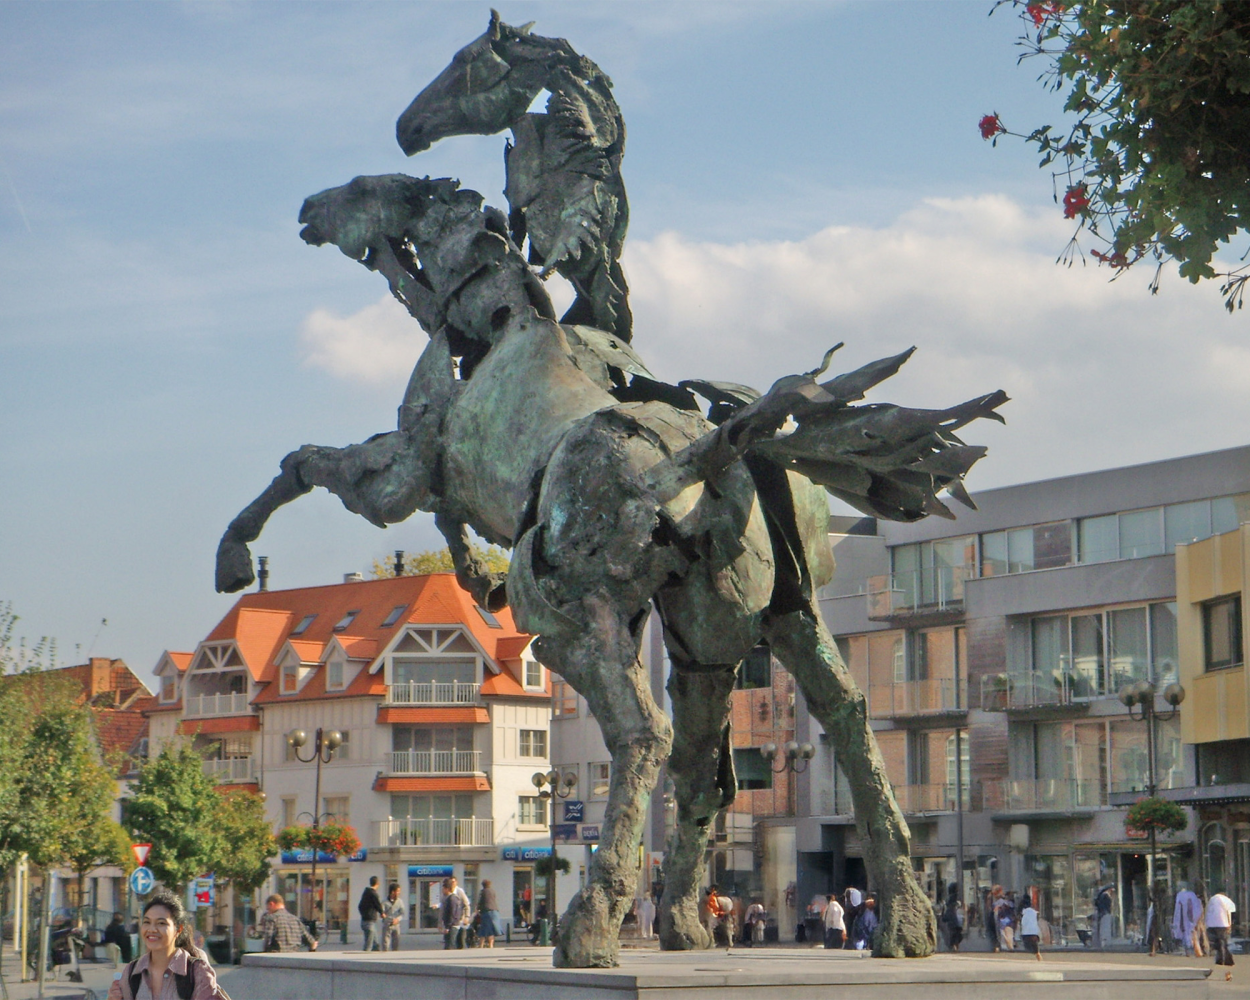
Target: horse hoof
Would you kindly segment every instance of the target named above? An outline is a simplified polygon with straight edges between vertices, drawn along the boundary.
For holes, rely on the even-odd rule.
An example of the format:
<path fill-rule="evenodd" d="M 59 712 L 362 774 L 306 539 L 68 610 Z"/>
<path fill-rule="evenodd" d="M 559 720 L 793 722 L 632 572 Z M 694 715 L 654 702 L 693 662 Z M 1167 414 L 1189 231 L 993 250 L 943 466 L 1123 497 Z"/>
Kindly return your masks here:
<path fill-rule="evenodd" d="M 250 552 L 245 544 L 227 535 L 222 538 L 217 552 L 216 567 L 216 588 L 218 592 L 229 593 L 236 592 L 251 584 L 255 579 Z"/>

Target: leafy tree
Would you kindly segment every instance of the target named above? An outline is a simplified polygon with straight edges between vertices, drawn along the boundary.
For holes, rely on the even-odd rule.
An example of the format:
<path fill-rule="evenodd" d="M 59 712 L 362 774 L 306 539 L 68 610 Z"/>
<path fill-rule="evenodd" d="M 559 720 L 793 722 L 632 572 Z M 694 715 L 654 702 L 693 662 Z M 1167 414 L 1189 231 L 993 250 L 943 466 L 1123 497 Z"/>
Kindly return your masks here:
<path fill-rule="evenodd" d="M 444 572 L 454 572 L 454 565 L 448 548 L 429 550 L 405 556 L 402 576 L 413 576 Z M 486 570 L 490 572 L 506 573 L 510 565 L 510 559 L 507 552 L 498 546 L 491 545 L 485 548 L 472 544 L 469 551 L 483 563 Z M 372 574 L 374 579 L 396 578 L 394 556 L 389 556 L 384 560 L 374 560 Z"/>
<path fill-rule="evenodd" d="M 172 742 L 165 746 L 159 756 L 149 761 L 141 770 L 126 812 L 127 824 L 136 837 L 153 845 L 148 864 L 159 881 L 181 893 L 190 880 L 210 869 L 225 854 L 222 848 L 223 832 L 218 823 L 220 805 L 213 781 L 203 771 L 203 757 L 186 742 Z"/>
<path fill-rule="evenodd" d="M 229 882 L 231 886 L 243 893 L 250 893 L 265 883 L 271 870 L 270 858 L 276 853 L 276 843 L 261 798 L 249 791 L 240 789 L 226 791 L 219 796 L 215 824 L 220 833 L 220 849 L 211 866 L 217 878 Z"/>
<path fill-rule="evenodd" d="M 78 885 L 78 898 L 83 900 L 85 876 L 92 870 L 103 865 L 113 865 L 128 871 L 134 868 L 130 836 L 121 825 L 110 819 L 104 819 L 97 816 L 93 822 L 88 816 L 67 840 L 65 864 L 76 873 Z"/>
<path fill-rule="evenodd" d="M 1048 65 L 1040 77 L 1053 90 L 1066 93 L 1065 110 L 1076 115 L 1074 123 L 1063 131 L 1045 125 L 1024 136 L 1042 152 L 1041 167 L 1055 165 L 1056 201 L 1062 196 L 1066 217 L 1078 220 L 1078 230 L 1063 257 L 1069 261 L 1080 251 L 1076 241 L 1083 228 L 1106 246 L 1090 255 L 1120 272 L 1146 259 L 1157 264 L 1150 290 L 1157 291 L 1162 264 L 1175 260 L 1181 276 L 1194 283 L 1218 276 L 1212 259 L 1220 247 L 1250 227 L 1250 4 L 1208 0 L 1120 0 L 1113 2 L 1033 2 L 1010 0 L 1029 28 L 1020 41 L 1025 57 L 1042 57 Z M 1226 308 L 1240 308 L 1250 272 L 1244 267 L 1222 274 Z M 1008 131 L 996 114 L 981 119 L 981 136 L 991 140 Z"/>
<path fill-rule="evenodd" d="M 44 635 L 32 647 L 27 647 L 25 637 L 15 640 L 15 628 L 21 617 L 13 613 L 11 601 L 0 603 L 0 675 L 18 672 L 29 672 L 56 667 L 56 640 Z"/>

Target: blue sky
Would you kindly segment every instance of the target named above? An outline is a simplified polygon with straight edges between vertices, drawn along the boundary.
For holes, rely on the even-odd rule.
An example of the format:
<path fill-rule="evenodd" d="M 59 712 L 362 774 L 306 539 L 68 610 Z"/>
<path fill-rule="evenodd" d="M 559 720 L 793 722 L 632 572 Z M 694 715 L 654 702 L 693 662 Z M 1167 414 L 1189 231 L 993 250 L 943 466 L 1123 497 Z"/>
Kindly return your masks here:
<path fill-rule="evenodd" d="M 0 9 L 0 601 L 12 600 L 25 636 L 56 635 L 64 661 L 94 653 L 122 657 L 146 675 L 163 648 L 191 649 L 232 602 L 212 591 L 212 554 L 225 523 L 270 480 L 282 455 L 304 443 L 344 444 L 393 427 L 395 407 L 424 335 L 385 300 L 382 281 L 332 250 L 303 245 L 295 218 L 303 197 L 365 173 L 454 175 L 500 204 L 503 137 L 456 139 L 408 161 L 393 141 L 394 120 L 415 93 L 486 25 L 485 3 L 10 3 Z M 1173 279 L 1152 300 L 1139 273 L 1110 284 L 1098 269 L 1053 265 L 1069 233 L 1034 154 L 1018 143 L 984 144 L 975 122 L 992 109 L 1018 130 L 1060 120 L 1059 101 L 1036 84 L 1037 65 L 1015 66 L 1018 20 L 988 3 L 813 3 L 500 3 L 504 20 L 567 38 L 611 76 L 629 128 L 625 167 L 632 212 L 626 262 L 637 319 L 636 345 L 662 377 L 714 377 L 762 385 L 809 366 L 831 342 L 846 339 L 844 367 L 917 344 L 921 352 L 879 397 L 923 406 L 948 403 L 1001 386 L 1013 396 L 1007 428 L 972 432 L 993 449 L 971 479 L 973 489 L 1244 444 L 1250 379 L 1244 316 L 1226 317 L 1213 286 L 1194 290 Z M 253 551 L 270 556 L 275 588 L 331 582 L 398 547 L 412 551 L 441 545 L 426 515 L 381 532 L 318 493 L 282 511 Z"/>

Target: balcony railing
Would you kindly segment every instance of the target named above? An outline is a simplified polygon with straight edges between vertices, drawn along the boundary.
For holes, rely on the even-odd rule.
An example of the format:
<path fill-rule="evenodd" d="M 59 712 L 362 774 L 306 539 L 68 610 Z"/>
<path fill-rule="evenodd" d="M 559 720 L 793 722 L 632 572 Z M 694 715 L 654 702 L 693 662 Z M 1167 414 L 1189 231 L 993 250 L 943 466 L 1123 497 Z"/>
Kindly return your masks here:
<path fill-rule="evenodd" d="M 894 786 L 894 794 L 901 810 L 906 814 L 956 811 L 956 788 L 954 784 L 922 784 L 920 785 L 902 785 Z M 970 810 L 971 801 L 970 788 L 966 785 L 962 788 L 963 796 L 963 810 Z"/>
<path fill-rule="evenodd" d="M 999 711 L 1068 705 L 1106 696 L 1095 673 L 1079 670 L 1036 671 L 1018 672 L 983 677 L 981 681 L 981 704 L 984 711 Z"/>
<path fill-rule="evenodd" d="M 1097 809 L 1107 803 L 1100 781 L 1085 779 L 1032 779 L 1028 780 L 1008 780 L 997 782 L 986 782 L 984 786 L 984 806 L 987 810 L 1009 812 L 1062 812 Z"/>
<path fill-rule="evenodd" d="M 390 774 L 457 774 L 474 773 L 480 770 L 481 751 L 397 751 L 389 754 Z"/>
<path fill-rule="evenodd" d="M 493 818 L 443 819 L 426 819 L 402 818 L 379 822 L 378 847 L 418 846 L 493 846 Z"/>
<path fill-rule="evenodd" d="M 247 693 L 226 693 L 219 694 L 187 695 L 185 703 L 185 716 L 190 717 L 219 716 L 250 714 L 249 699 Z"/>
<path fill-rule="evenodd" d="M 403 682 L 390 685 L 387 690 L 386 705 L 470 705 L 477 704 L 479 700 L 479 685 L 473 682 L 451 681 L 447 682 L 428 681 L 424 682 Z"/>
<path fill-rule="evenodd" d="M 962 609 L 964 599 L 964 583 L 974 575 L 974 567 L 973 566 L 933 567 L 909 573 L 897 573 L 869 578 L 867 595 L 869 619 L 887 619 L 903 615 L 921 614 Z"/>
<path fill-rule="evenodd" d="M 253 765 L 253 758 L 248 757 L 217 760 L 207 760 L 203 762 L 203 772 L 217 784 L 246 783 L 256 780 L 255 771 Z"/>
<path fill-rule="evenodd" d="M 946 678 L 872 685 L 869 694 L 871 715 L 875 718 L 893 718 L 906 716 L 936 714 L 962 711 L 968 709 L 966 681 Z"/>

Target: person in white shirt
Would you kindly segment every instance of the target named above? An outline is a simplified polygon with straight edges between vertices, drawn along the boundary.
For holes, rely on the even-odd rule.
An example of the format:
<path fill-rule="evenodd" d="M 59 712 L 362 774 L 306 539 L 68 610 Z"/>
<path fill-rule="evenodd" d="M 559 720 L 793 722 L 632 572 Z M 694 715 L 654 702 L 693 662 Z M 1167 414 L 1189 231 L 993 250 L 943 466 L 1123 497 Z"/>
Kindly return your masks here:
<path fill-rule="evenodd" d="M 1201 946 L 1197 939 L 1196 931 L 1203 912 L 1203 907 L 1197 895 L 1189 888 L 1187 883 L 1182 882 L 1180 891 L 1176 895 L 1172 925 L 1172 936 L 1183 945 L 1185 956 L 1202 957 Z"/>
<path fill-rule="evenodd" d="M 842 949 L 844 941 L 845 933 L 844 912 L 843 908 L 834 895 L 829 894 L 827 898 L 827 903 L 823 914 L 824 936 L 824 948 L 829 949 Z"/>
<path fill-rule="evenodd" d="M 654 935 L 653 928 L 656 908 L 650 894 L 646 893 L 642 898 L 637 909 L 640 935 L 644 940 L 650 940 Z"/>
<path fill-rule="evenodd" d="M 1232 923 L 1232 913 L 1236 911 L 1236 907 L 1232 900 L 1222 892 L 1215 892 L 1209 899 L 1206 909 L 1206 919 L 1207 933 L 1216 964 L 1226 966 L 1225 980 L 1230 981 L 1232 977 L 1232 967 L 1234 963 L 1229 947 L 1228 941 Z"/>
<path fill-rule="evenodd" d="M 1024 900 L 1024 908 L 1020 914 L 1020 932 L 1026 951 L 1032 952 L 1037 960 L 1041 962 L 1040 949 L 1040 931 L 1038 911 L 1034 908 L 1030 899 L 1026 896 Z"/>

